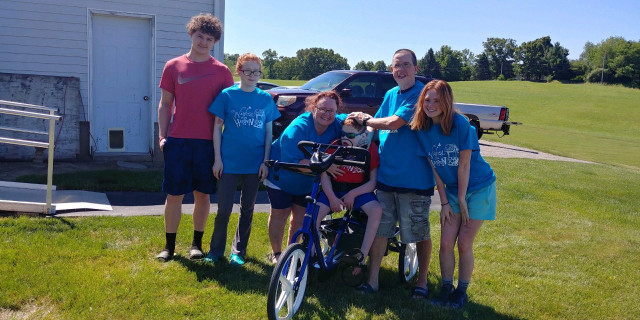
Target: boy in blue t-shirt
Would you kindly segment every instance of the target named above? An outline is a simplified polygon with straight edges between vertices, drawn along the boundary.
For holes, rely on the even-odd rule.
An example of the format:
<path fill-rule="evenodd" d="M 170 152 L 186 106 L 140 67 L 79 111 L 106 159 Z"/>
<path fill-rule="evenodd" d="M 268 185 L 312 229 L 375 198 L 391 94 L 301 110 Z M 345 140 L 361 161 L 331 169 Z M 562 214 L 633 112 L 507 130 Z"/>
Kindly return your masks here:
<path fill-rule="evenodd" d="M 255 87 L 261 75 L 261 61 L 255 54 L 245 53 L 237 59 L 236 72 L 240 77 L 240 84 L 223 90 L 207 110 L 216 116 L 213 132 L 215 159 L 212 169 L 215 176 L 218 180 L 218 210 L 211 239 L 210 249 L 204 261 L 214 263 L 224 255 L 229 219 L 232 210 L 234 195 L 239 181 L 241 186 L 241 205 L 239 221 L 231 251 L 230 261 L 231 265 L 243 265 L 250 233 L 255 201 L 259 185 L 268 175 L 268 169 L 263 162 L 269 159 L 272 140 L 272 121 L 278 118 L 280 114 L 270 94 Z"/>

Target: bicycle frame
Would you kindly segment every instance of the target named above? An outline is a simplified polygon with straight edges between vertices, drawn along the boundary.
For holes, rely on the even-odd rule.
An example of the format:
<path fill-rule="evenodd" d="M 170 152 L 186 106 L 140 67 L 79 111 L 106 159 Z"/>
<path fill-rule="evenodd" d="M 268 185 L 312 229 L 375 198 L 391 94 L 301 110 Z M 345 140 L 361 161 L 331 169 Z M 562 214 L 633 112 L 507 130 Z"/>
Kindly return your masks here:
<path fill-rule="evenodd" d="M 319 193 L 320 179 L 318 175 L 314 180 L 312 188 L 310 200 L 306 208 L 302 227 L 295 232 L 291 240 L 290 244 L 294 244 L 299 235 L 303 237 L 303 246 L 306 242 L 306 249 L 305 256 L 301 268 L 301 272 L 303 275 L 311 260 L 314 250 L 316 254 L 313 258 L 317 259 L 321 270 L 326 271 L 330 271 L 339 264 L 333 261 L 335 252 L 340 239 L 344 232 L 347 224 L 350 220 L 346 218 L 345 226 L 336 230 L 336 237 L 327 254 L 323 256 L 318 231 L 316 224 L 319 207 L 317 203 L 317 197 Z M 301 279 L 297 279 L 294 285 L 297 288 Z"/>
<path fill-rule="evenodd" d="M 314 182 L 312 186 L 311 196 L 307 197 L 308 202 L 305 211 L 302 227 L 294 233 L 291 239 L 289 245 L 293 244 L 300 235 L 303 241 L 303 246 L 306 244 L 305 256 L 300 267 L 300 273 L 304 274 L 309 265 L 315 249 L 316 255 L 312 258 L 317 259 L 321 270 L 328 271 L 339 265 L 333 261 L 336 248 L 343 233 L 346 228 L 341 228 L 337 231 L 335 240 L 326 256 L 322 254 L 322 250 L 316 225 L 319 207 L 317 203 L 317 198 L 319 193 L 321 177 L 320 173 L 325 171 L 334 160 L 336 153 L 329 156 L 328 160 L 322 159 L 319 167 L 326 166 L 314 176 Z M 336 160 L 345 164 L 361 165 L 369 162 L 369 154 L 367 150 L 362 149 L 366 154 L 366 162 L 360 162 L 345 160 Z M 302 141 L 297 146 L 310 157 L 312 154 L 304 150 L 304 145 L 315 145 L 313 143 Z M 282 163 L 290 168 L 307 168 L 311 166 L 289 163 Z M 293 284 L 294 288 L 298 288 L 302 279 L 298 278 Z M 340 150 L 341 146 L 334 146 L 324 145 Z M 282 271 L 286 272 L 290 266 L 285 266 Z M 274 165 L 273 163 L 267 166 Z"/>

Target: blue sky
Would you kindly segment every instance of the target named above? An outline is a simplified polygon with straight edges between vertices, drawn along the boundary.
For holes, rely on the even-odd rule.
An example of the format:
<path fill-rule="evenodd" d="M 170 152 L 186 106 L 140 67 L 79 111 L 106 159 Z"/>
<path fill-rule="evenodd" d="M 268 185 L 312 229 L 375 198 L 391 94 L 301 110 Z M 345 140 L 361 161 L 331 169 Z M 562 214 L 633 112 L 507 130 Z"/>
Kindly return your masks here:
<path fill-rule="evenodd" d="M 640 0 L 526 1 L 501 1 L 495 0 L 473 1 L 388 1 L 379 0 L 361 1 L 335 0 L 313 1 L 287 1 L 227 0 L 225 12 L 225 53 L 239 53 L 252 52 L 261 57 L 264 50 L 273 49 L 281 56 L 293 57 L 299 49 L 318 47 L 330 49 L 346 58 L 352 69 L 360 60 L 373 61 L 384 60 L 388 65 L 395 50 L 401 48 L 413 49 L 420 59 L 431 47 L 437 52 L 442 45 L 448 45 L 455 50 L 469 49 L 476 55 L 483 51 L 482 43 L 489 37 L 508 38 L 514 39 L 519 44 L 549 35 L 553 43 L 558 42 L 569 51 L 569 59 L 578 59 L 586 42 L 598 43 L 611 36 L 621 36 L 628 40 L 640 41 Z"/>

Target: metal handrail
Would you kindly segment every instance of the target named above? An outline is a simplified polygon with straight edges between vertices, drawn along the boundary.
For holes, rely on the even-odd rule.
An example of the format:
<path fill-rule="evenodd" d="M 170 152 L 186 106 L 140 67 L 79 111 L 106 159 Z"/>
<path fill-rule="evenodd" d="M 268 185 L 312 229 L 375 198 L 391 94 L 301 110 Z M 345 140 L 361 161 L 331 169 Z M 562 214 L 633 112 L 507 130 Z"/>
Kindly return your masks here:
<path fill-rule="evenodd" d="M 4 105 L 9 106 L 25 108 L 48 112 L 48 114 L 40 112 L 25 111 L 5 108 L 0 108 L 0 113 L 24 117 L 44 119 L 49 121 L 49 125 L 48 132 L 37 131 L 26 129 L 0 126 L 1 130 L 33 133 L 36 134 L 48 134 L 48 142 L 44 142 L 24 139 L 17 139 L 5 137 L 0 137 L 0 143 L 4 143 L 45 148 L 49 148 L 48 161 L 47 181 L 46 204 L 43 214 L 55 214 L 55 209 L 52 205 L 52 187 L 53 164 L 55 141 L 54 142 L 55 122 L 62 117 L 55 114 L 57 108 L 29 104 L 4 100 L 0 100 L 0 105 Z"/>

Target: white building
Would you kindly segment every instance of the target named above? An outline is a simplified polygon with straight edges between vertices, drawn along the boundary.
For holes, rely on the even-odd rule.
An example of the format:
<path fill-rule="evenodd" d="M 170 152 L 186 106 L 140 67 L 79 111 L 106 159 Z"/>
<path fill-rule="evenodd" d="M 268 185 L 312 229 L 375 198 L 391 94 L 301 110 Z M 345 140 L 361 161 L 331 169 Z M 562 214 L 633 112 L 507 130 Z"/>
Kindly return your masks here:
<path fill-rule="evenodd" d="M 0 99 L 56 107 L 64 119 L 57 124 L 55 159 L 73 159 L 84 150 L 80 147 L 83 139 L 88 141 L 90 152 L 96 155 L 152 155 L 156 144 L 155 131 L 160 90 L 158 86 L 165 62 L 173 57 L 186 53 L 190 47 L 190 39 L 185 26 L 191 17 L 200 13 L 212 13 L 224 23 L 224 0 L 0 0 Z M 0 159 L 33 159 L 34 148 L 0 144 Z M 223 38 L 215 46 L 212 53 L 216 59 L 223 61 Z M 5 122 L 19 121 L 0 116 L 0 126 Z M 88 123 L 90 136 L 81 133 Z"/>

